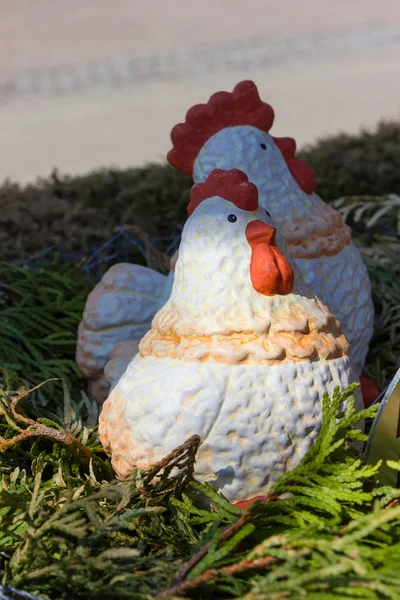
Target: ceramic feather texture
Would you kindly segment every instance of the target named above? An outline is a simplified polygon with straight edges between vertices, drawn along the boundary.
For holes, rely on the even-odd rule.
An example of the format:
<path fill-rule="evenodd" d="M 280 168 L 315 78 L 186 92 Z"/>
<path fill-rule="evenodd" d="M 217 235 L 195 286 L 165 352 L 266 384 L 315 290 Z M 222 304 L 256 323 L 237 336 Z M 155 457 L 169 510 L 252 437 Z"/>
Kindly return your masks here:
<path fill-rule="evenodd" d="M 89 383 L 89 394 L 100 403 L 104 401 L 109 391 L 109 382 L 104 370 L 108 362 L 115 359 L 112 353 L 118 344 L 127 341 L 125 355 L 131 351 L 129 358 L 133 356 L 136 345 L 131 341 L 139 340 L 150 327 L 153 316 L 169 296 L 164 296 L 168 279 L 167 277 L 149 268 L 138 265 L 121 263 L 111 267 L 89 295 L 85 307 L 82 319 L 78 329 L 78 339 L 76 353 L 76 361 Z M 109 372 L 115 372 L 115 362 L 109 368 Z"/>
<path fill-rule="evenodd" d="M 359 252 L 352 243 L 350 228 L 344 224 L 339 213 L 326 204 L 314 193 L 315 179 L 310 168 L 294 156 L 296 147 L 295 141 L 290 138 L 274 138 L 268 132 L 273 123 L 274 112 L 268 104 L 260 100 L 256 86 L 253 82 L 247 81 L 238 84 L 232 93 L 219 92 L 211 96 L 207 104 L 194 106 L 188 111 L 185 122 L 174 127 L 171 136 L 174 146 L 167 157 L 174 166 L 192 174 L 195 182 L 203 181 L 214 168 L 242 170 L 258 188 L 260 205 L 269 211 L 286 240 L 289 252 L 300 268 L 305 280 L 339 320 L 343 329 L 351 344 L 352 355 L 359 373 L 363 368 L 373 330 L 374 314 L 369 277 Z"/>
<path fill-rule="evenodd" d="M 347 341 L 337 321 L 319 299 L 313 296 L 287 251 L 283 237 L 278 232 L 267 240 L 266 236 L 274 230 L 273 222 L 261 207 L 251 210 L 242 209 L 225 198 L 216 195 L 203 200 L 190 216 L 184 228 L 171 296 L 154 318 L 151 329 L 140 342 L 139 351 L 113 389 L 103 406 L 99 427 L 100 438 L 118 475 L 125 478 L 135 467 L 145 468 L 185 441 L 193 433 L 202 437 L 195 469 L 197 479 L 211 483 L 233 502 L 266 492 L 283 471 L 295 467 L 314 442 L 321 426 L 321 400 L 324 393 L 338 386 L 342 389 L 357 379 Z M 253 239 L 249 233 L 255 222 L 261 225 Z M 362 407 L 361 396 L 356 392 L 357 407 Z M 260 247 L 265 257 L 265 261 L 258 261 Z M 274 293 L 279 288 L 285 293 Z"/>

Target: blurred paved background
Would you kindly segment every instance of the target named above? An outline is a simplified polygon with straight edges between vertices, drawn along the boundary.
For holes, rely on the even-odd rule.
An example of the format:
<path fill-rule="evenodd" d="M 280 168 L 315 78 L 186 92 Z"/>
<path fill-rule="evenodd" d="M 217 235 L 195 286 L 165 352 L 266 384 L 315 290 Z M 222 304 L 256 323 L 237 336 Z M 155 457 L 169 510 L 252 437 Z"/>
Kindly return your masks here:
<path fill-rule="evenodd" d="M 150 160 L 162 161 L 169 146 L 169 131 L 193 103 L 205 102 L 210 94 L 221 89 L 231 90 L 237 81 L 250 78 L 255 80 L 264 99 L 271 103 L 276 113 L 274 135 L 292 135 L 302 144 L 339 131 L 355 132 L 362 126 L 373 126 L 381 118 L 400 118 L 400 0 L 204 0 L 200 3 L 192 0 L 73 0 L 66 2 L 49 0 L 0 0 L 0 180 L 8 176 L 21 182 L 47 175 L 56 165 L 62 173 L 82 173 L 93 167 L 141 165 Z"/>

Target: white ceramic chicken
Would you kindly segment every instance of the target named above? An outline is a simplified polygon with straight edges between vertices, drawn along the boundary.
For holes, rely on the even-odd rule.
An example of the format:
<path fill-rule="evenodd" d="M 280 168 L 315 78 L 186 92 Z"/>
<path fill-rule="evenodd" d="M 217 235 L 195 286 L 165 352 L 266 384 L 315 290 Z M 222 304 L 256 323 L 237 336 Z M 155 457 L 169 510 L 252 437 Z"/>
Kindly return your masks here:
<path fill-rule="evenodd" d="M 108 362 L 112 361 L 111 372 L 115 370 L 114 360 L 121 357 L 121 352 L 131 358 L 134 354 L 139 340 L 149 329 L 154 315 L 167 299 L 171 289 L 169 278 L 152 269 L 137 264 L 119 263 L 110 268 L 88 296 L 79 328 L 76 352 L 76 362 L 88 381 L 90 396 L 100 404 L 104 401 L 108 394 L 110 385 L 105 370 Z"/>
<path fill-rule="evenodd" d="M 347 341 L 337 321 L 319 299 L 312 295 L 286 250 L 285 243 L 258 202 L 257 187 L 239 170 L 214 170 L 205 181 L 192 187 L 188 219 L 184 228 L 171 296 L 154 317 L 151 329 L 140 342 L 139 351 L 112 390 L 102 409 L 99 426 L 100 439 L 118 475 L 125 478 L 135 467 L 146 468 L 196 433 L 202 438 L 194 471 L 198 480 L 210 482 L 234 503 L 264 493 L 284 471 L 294 468 L 314 442 L 321 426 L 321 400 L 324 393 L 338 386 L 342 389 L 357 380 Z M 361 394 L 356 390 L 357 407 L 362 408 Z"/>
<path fill-rule="evenodd" d="M 306 163 L 294 157 L 296 142 L 290 138 L 274 138 L 268 133 L 274 121 L 274 111 L 268 104 L 261 101 L 255 84 L 250 81 L 243 81 L 234 88 L 233 93 L 219 92 L 210 97 L 208 103 L 194 106 L 186 113 L 186 121 L 175 126 L 170 134 L 174 148 L 168 154 L 169 163 L 187 173 L 192 174 L 195 182 L 204 181 L 214 168 L 229 169 L 237 168 L 245 172 L 251 182 L 255 183 L 259 191 L 260 205 L 268 210 L 285 238 L 290 254 L 294 259 L 314 294 L 320 297 L 339 321 L 344 332 L 350 342 L 352 354 L 358 373 L 362 371 L 373 331 L 374 311 L 368 274 L 359 252 L 351 240 L 351 229 L 343 222 L 339 213 L 326 204 L 314 193 L 315 183 L 314 173 Z"/>

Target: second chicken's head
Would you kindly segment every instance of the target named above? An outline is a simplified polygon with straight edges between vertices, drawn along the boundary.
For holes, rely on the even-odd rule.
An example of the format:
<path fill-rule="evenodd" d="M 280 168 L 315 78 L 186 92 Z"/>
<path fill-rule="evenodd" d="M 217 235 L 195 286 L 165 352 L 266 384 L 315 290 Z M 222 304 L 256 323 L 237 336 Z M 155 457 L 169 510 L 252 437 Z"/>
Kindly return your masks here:
<path fill-rule="evenodd" d="M 226 170 L 241 169 L 258 188 L 260 205 L 269 211 L 285 238 L 293 258 L 310 259 L 338 254 L 350 242 L 351 232 L 337 211 L 322 202 L 314 192 L 316 181 L 314 172 L 306 163 L 295 156 L 296 143 L 293 138 L 271 136 L 270 131 L 274 118 L 274 112 L 271 106 L 260 98 L 256 85 L 251 81 L 242 81 L 236 85 L 232 92 L 217 92 L 210 97 L 207 103 L 194 105 L 187 112 L 185 121 L 176 125 L 171 132 L 172 147 L 167 156 L 169 162 L 175 167 L 193 176 L 195 182 L 205 181 L 213 169 L 217 168 Z"/>

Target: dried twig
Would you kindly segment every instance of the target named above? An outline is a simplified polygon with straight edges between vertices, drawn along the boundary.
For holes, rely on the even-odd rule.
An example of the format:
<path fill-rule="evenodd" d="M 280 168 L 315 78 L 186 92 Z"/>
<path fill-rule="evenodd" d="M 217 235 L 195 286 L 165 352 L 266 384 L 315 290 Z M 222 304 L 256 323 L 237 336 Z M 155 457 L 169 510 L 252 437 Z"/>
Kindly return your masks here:
<path fill-rule="evenodd" d="M 223 575 L 226 576 L 231 576 L 253 569 L 258 569 L 267 568 L 279 559 L 271 556 L 266 556 L 249 561 L 245 559 L 237 563 L 218 569 L 209 569 L 207 570 L 199 576 L 189 581 L 182 582 L 160 591 L 154 598 L 166 598 L 172 596 L 173 594 L 180 595 L 191 589 L 195 588 L 202 584 L 206 583 Z"/>
<path fill-rule="evenodd" d="M 196 454 L 201 441 L 200 437 L 197 435 L 193 435 L 184 442 L 185 443 L 173 450 L 167 455 L 159 461 L 151 465 L 146 473 L 145 479 L 150 480 L 160 472 L 165 470 L 165 468 L 178 459 L 177 464 L 183 461 L 191 467 L 193 472 L 195 457 Z"/>
<path fill-rule="evenodd" d="M 201 440 L 198 435 L 193 435 L 180 446 L 173 450 L 161 460 L 151 465 L 144 475 L 143 480 L 143 486 L 141 491 L 144 495 L 148 495 L 148 490 L 146 489 L 157 476 L 163 473 L 167 470 L 170 472 L 175 468 L 179 470 L 181 476 L 178 479 L 178 491 L 182 490 L 191 480 L 193 476 L 197 450 L 200 444 Z"/>
<path fill-rule="evenodd" d="M 0 435 L 0 453 L 31 437 L 46 437 L 55 441 L 62 443 L 71 449 L 74 455 L 81 454 L 89 459 L 95 458 L 95 455 L 71 433 L 61 431 L 55 428 L 35 421 L 23 415 L 17 411 L 17 405 L 24 397 L 42 386 L 47 382 L 43 382 L 29 390 L 22 389 L 18 390 L 17 395 L 11 398 L 8 406 L 11 417 L 15 420 L 13 426 L 19 433 L 10 439 L 6 439 Z M 18 422 L 28 426 L 25 430 L 17 425 Z"/>
<path fill-rule="evenodd" d="M 392 500 L 387 504 L 383 507 L 386 509 L 392 508 L 398 506 L 400 503 L 400 497 L 396 498 L 395 498 Z"/>
<path fill-rule="evenodd" d="M 6 439 L 0 436 L 0 453 L 31 437 L 45 437 L 64 444 L 72 450 L 74 455 L 81 454 L 90 459 L 96 458 L 94 454 L 83 444 L 70 433 L 64 433 L 56 429 L 39 423 L 37 423 L 10 439 Z"/>

